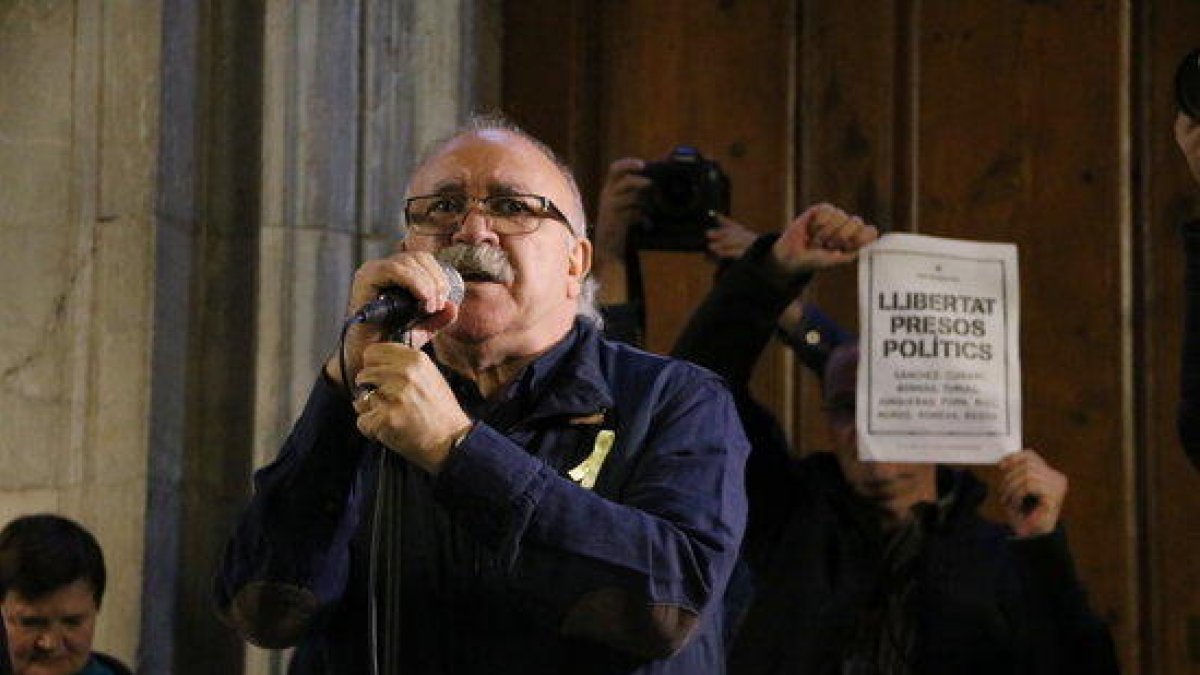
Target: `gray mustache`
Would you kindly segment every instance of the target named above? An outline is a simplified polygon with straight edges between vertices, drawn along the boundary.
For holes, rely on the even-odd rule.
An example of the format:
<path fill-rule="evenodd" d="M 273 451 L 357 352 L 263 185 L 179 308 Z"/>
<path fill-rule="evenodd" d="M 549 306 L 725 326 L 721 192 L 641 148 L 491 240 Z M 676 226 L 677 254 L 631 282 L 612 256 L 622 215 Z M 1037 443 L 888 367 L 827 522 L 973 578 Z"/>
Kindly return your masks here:
<path fill-rule="evenodd" d="M 440 250 L 434 255 L 437 259 L 455 268 L 463 277 L 465 281 L 496 281 L 502 283 L 510 283 L 516 275 L 504 251 L 494 246 L 457 243 Z"/>

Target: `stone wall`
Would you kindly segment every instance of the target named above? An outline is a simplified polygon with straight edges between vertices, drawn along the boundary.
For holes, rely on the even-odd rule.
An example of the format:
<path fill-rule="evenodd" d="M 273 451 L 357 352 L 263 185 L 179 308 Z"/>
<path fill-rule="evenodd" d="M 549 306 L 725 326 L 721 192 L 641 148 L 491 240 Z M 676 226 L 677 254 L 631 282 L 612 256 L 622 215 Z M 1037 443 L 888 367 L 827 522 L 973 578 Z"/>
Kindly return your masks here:
<path fill-rule="evenodd" d="M 158 125 L 160 9 L 153 4 L 129 1 L 68 3 L 13 0 L 0 3 L 0 249 L 0 419 L 0 522 L 30 512 L 54 511 L 79 520 L 99 538 L 108 560 L 110 582 L 98 626 L 97 646 L 131 661 L 135 653 L 138 631 L 146 491 L 152 295 L 154 267 L 154 172 Z"/>
<path fill-rule="evenodd" d="M 467 0 L 366 0 L 332 7 L 321 3 L 269 2 L 264 57 L 263 186 L 257 292 L 255 415 L 254 463 L 261 466 L 272 458 L 302 405 L 320 367 L 334 347 L 353 271 L 365 259 L 386 255 L 396 241 L 407 172 L 424 146 L 450 132 L 470 111 L 494 107 L 500 88 L 489 65 L 497 63 L 496 3 Z M 281 672 L 281 656 L 250 648 L 247 672 Z"/>
<path fill-rule="evenodd" d="M 396 236 L 401 193 L 411 162 L 425 143 L 446 133 L 471 110 L 492 107 L 497 99 L 498 0 L 223 0 L 99 1 L 3 0 L 0 4 L 0 283 L 0 523 L 24 512 L 55 511 L 78 519 L 95 532 L 105 549 L 111 578 L 95 645 L 150 673 L 280 672 L 282 657 L 254 651 L 244 658 L 241 643 L 217 621 L 208 598 L 213 567 L 238 511 L 249 495 L 251 470 L 272 457 L 334 340 L 351 273 L 361 261 L 389 250 Z"/>

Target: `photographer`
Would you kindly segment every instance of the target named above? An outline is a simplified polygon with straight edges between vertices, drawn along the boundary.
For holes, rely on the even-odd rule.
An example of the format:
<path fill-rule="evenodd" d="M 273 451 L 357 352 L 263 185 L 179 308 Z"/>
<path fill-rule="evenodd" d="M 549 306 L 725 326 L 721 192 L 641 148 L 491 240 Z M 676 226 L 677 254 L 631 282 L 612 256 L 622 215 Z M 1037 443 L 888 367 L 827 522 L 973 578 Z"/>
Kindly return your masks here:
<path fill-rule="evenodd" d="M 698 310 L 671 355 L 709 367 L 726 379 L 752 448 L 772 448 L 770 452 L 752 452 L 749 463 L 769 464 L 754 475 L 771 476 L 778 467 L 769 465 L 775 457 L 786 457 L 791 445 L 774 415 L 750 394 L 749 381 L 752 370 L 773 329 L 786 342 L 792 345 L 804 363 L 819 374 L 830 349 L 850 336 L 813 306 L 802 302 L 799 295 L 804 283 L 793 283 L 785 274 L 774 293 L 758 294 L 756 281 L 751 282 L 752 305 L 758 301 L 765 303 L 759 310 L 737 318 L 756 322 L 735 332 L 722 325 L 702 336 L 690 327 L 713 326 L 705 317 L 721 322 L 722 292 L 740 294 L 745 285 L 735 279 L 729 284 L 719 282 L 704 304 L 715 308 L 711 313 Z M 642 173 L 647 163 L 637 158 L 622 158 L 611 163 L 600 197 L 594 235 L 596 253 L 593 271 L 599 283 L 597 298 L 601 305 L 607 337 L 641 346 L 644 323 L 640 276 L 635 266 L 638 243 L 630 233 L 648 218 L 645 206 L 652 181 Z M 709 215 L 717 224 L 704 230 L 708 252 L 722 262 L 719 269 L 725 269 L 759 239 L 759 235 L 726 216 L 718 213 Z M 743 560 L 734 571 L 725 596 L 726 639 L 730 641 L 750 601 L 753 589 L 750 574 Z M 770 508 L 765 498 L 758 501 L 757 507 Z M 749 335 L 750 345 L 740 342 Z"/>
<path fill-rule="evenodd" d="M 595 228 L 596 257 L 593 273 L 599 284 L 597 299 L 605 315 L 606 333 L 611 337 L 635 344 L 641 344 L 644 324 L 639 271 L 636 266 L 636 249 L 645 245 L 638 242 L 637 228 L 645 226 L 651 216 L 647 212 L 648 192 L 653 189 L 653 180 L 645 174 L 648 164 L 643 159 L 628 157 L 611 162 L 600 196 Z M 719 260 L 737 259 L 758 235 L 726 216 L 711 209 L 698 213 L 695 218 L 685 222 L 684 227 L 693 231 L 703 227 L 706 249 Z"/>
<path fill-rule="evenodd" d="M 1194 465 L 1200 468 L 1200 220 L 1193 219 L 1182 226 L 1181 231 L 1186 262 L 1185 273 L 1185 315 L 1181 369 L 1181 398 L 1177 413 L 1178 430 L 1183 448 Z M 1181 111 L 1177 116 L 1174 127 L 1176 141 L 1188 163 L 1192 176 L 1200 185 L 1200 122 Z"/>
<path fill-rule="evenodd" d="M 639 158 L 625 157 L 611 163 L 600 195 L 594 235 L 596 252 L 593 273 L 599 284 L 597 300 L 605 317 L 606 333 L 611 337 L 641 345 L 644 326 L 640 272 L 636 267 L 636 253 L 642 246 L 632 232 L 653 216 L 646 211 L 647 193 L 653 181 L 643 173 L 648 163 Z M 819 375 L 829 350 L 851 337 L 810 303 L 803 303 L 799 295 L 805 284 L 784 282 L 791 292 L 777 311 L 770 311 L 769 325 L 774 326 L 779 337 L 794 348 L 804 363 Z M 761 236 L 722 213 L 709 211 L 689 226 L 693 231 L 703 227 L 704 250 L 719 262 L 718 275 L 743 255 Z M 752 357 L 740 363 L 729 378 L 734 386 L 744 386 L 757 358 L 757 348 Z"/>
<path fill-rule="evenodd" d="M 628 232 L 630 227 L 641 218 L 642 209 L 641 204 L 643 191 L 650 186 L 651 180 L 641 174 L 645 164 L 643 160 L 635 158 L 621 158 L 611 164 L 600 196 L 594 234 L 596 251 L 594 273 L 600 285 L 597 297 L 602 306 L 616 306 L 629 302 L 629 294 L 626 265 Z"/>

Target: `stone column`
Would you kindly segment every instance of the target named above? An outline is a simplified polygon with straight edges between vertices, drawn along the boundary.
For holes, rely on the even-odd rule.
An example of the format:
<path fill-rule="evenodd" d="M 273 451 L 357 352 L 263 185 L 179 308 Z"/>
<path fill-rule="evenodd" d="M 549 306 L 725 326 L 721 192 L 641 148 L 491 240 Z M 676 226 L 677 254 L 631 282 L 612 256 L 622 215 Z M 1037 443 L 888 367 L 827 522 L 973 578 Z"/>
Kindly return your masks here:
<path fill-rule="evenodd" d="M 255 293 L 258 266 L 262 87 L 263 3 L 250 0 L 164 0 L 162 27 L 161 151 L 159 155 L 153 364 L 150 410 L 151 445 L 143 606 L 146 618 L 141 631 L 139 667 L 143 673 L 234 673 L 241 668 L 242 643 L 217 619 L 211 598 L 212 577 L 231 523 L 244 502 L 254 439 Z"/>
<path fill-rule="evenodd" d="M 160 7 L 153 3 L 120 0 L 76 3 L 12 0 L 0 4 L 0 229 L 0 399 L 0 523 L 20 514 L 51 511 L 79 520 L 99 538 L 108 563 L 109 581 L 96 636 L 96 647 L 133 662 L 138 638 L 146 492 L 154 256 L 154 175 L 158 133 Z"/>
<path fill-rule="evenodd" d="M 257 289 L 254 464 L 270 462 L 298 413 L 323 363 L 335 347 L 352 273 L 364 260 L 386 254 L 396 241 L 407 174 L 423 146 L 449 133 L 471 110 L 494 104 L 499 84 L 477 74 L 498 61 L 494 23 L 496 0 L 365 0 L 346 2 L 274 0 L 267 3 L 264 61 L 262 221 Z M 282 672 L 283 656 L 248 648 L 247 673 Z"/>
<path fill-rule="evenodd" d="M 469 111 L 495 104 L 498 0 L 267 0 L 54 2 L 11 0 L 0 4 L 0 270 L 0 416 L 0 522 L 27 512 L 54 511 L 76 518 L 95 532 L 105 549 L 111 576 L 95 644 L 148 672 L 207 673 L 243 670 L 242 644 L 216 619 L 208 597 L 212 572 L 233 521 L 249 494 L 251 470 L 272 458 L 334 341 L 352 271 L 366 258 L 381 255 L 394 243 L 406 174 L 422 144 L 447 133 Z M 254 673 L 279 668 L 279 657 L 257 653 L 248 659 Z"/>
<path fill-rule="evenodd" d="M 396 241 L 407 174 L 422 147 L 451 131 L 484 98 L 490 106 L 498 89 L 476 97 L 472 92 L 481 85 L 466 85 L 482 58 L 473 47 L 476 23 L 494 0 L 365 0 L 355 3 L 279 0 L 268 3 L 264 62 L 262 224 L 258 284 L 256 442 L 256 464 L 268 461 L 299 411 L 321 364 L 332 351 L 353 271 L 365 260 L 385 254 Z"/>

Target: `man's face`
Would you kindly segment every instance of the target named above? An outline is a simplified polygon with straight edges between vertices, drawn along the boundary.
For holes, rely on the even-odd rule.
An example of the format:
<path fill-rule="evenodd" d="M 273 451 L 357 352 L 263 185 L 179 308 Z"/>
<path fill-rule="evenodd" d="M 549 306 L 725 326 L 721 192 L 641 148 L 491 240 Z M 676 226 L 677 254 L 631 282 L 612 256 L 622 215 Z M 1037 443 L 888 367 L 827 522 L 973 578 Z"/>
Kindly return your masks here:
<path fill-rule="evenodd" d="M 469 280 L 457 322 L 444 332 L 460 341 L 478 343 L 500 335 L 537 342 L 555 339 L 565 333 L 577 311 L 582 282 L 590 264 L 590 242 L 574 239 L 567 225 L 551 219 L 543 219 L 534 232 L 508 236 L 494 233 L 487 218 L 476 208 L 469 210 L 458 230 L 448 238 L 410 234 L 403 246 L 408 250 L 436 251 L 455 243 L 499 247 L 507 256 L 514 272 L 512 281 Z M 451 141 L 415 174 L 409 189 L 410 195 L 457 194 L 478 198 L 507 193 L 535 194 L 546 197 L 568 215 L 577 213 L 576 199 L 570 185 L 553 162 L 526 140 L 506 131 L 490 130 L 465 134 Z"/>
<path fill-rule="evenodd" d="M 828 406 L 827 416 L 836 456 L 845 479 L 856 494 L 881 509 L 898 514 L 905 514 L 914 505 L 924 499 L 933 499 L 936 494 L 936 467 L 930 464 L 865 462 L 859 460 L 855 426 L 854 391 L 850 391 L 831 396 Z"/>
<path fill-rule="evenodd" d="M 0 607 L 3 614 L 9 653 L 14 675 L 74 675 L 84 668 L 90 655 L 98 607 L 95 602 L 92 585 L 82 579 L 31 601 L 12 590 L 7 592 Z"/>

